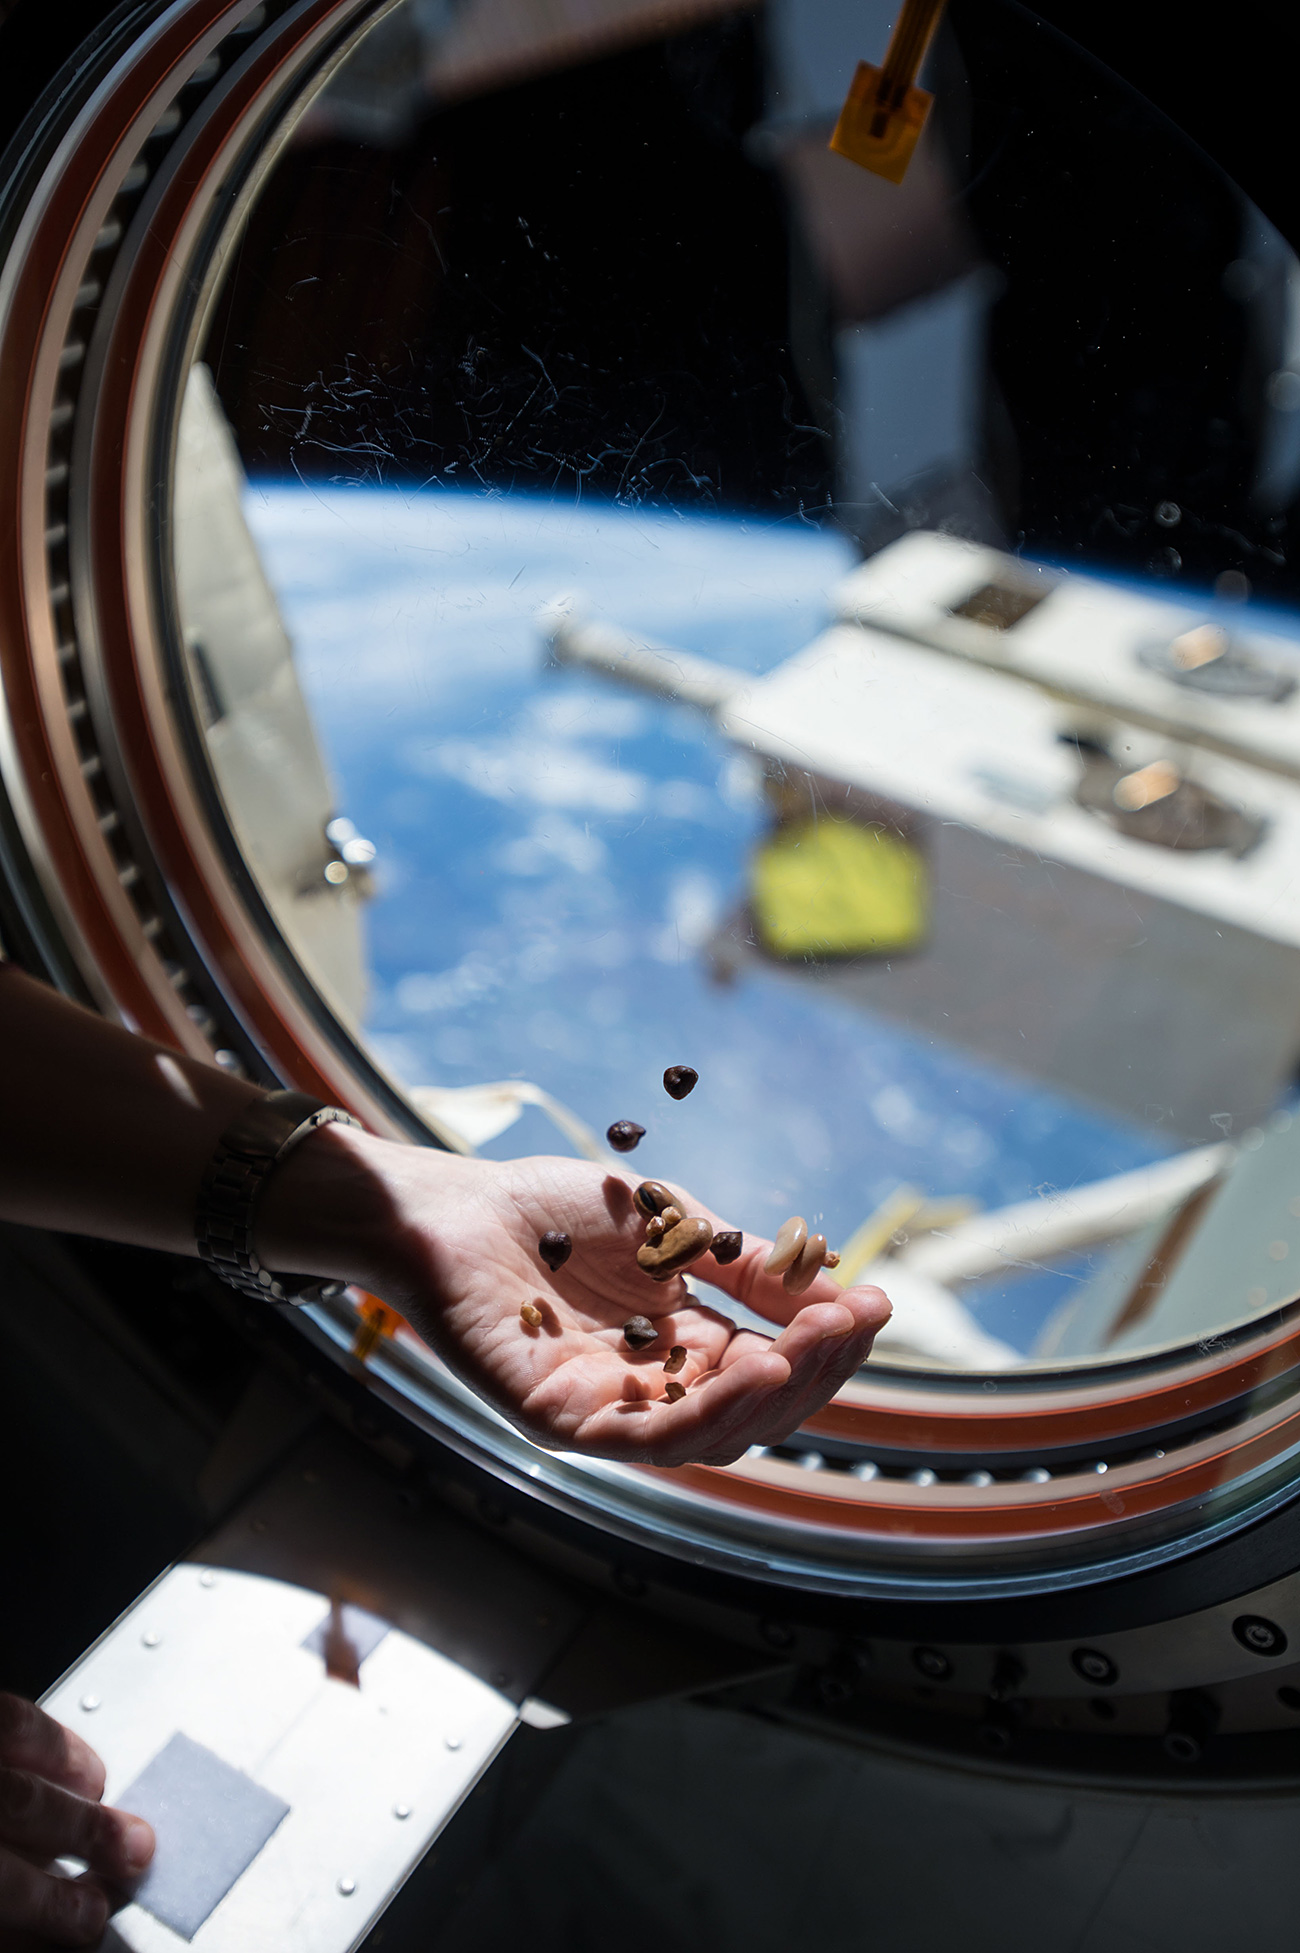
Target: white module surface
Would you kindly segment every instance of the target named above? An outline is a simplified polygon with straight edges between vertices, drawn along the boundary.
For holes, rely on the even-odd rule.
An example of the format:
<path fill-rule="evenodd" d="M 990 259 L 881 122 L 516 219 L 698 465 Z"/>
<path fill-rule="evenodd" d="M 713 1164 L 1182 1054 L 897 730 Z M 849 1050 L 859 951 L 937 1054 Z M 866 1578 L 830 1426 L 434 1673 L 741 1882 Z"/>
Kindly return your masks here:
<path fill-rule="evenodd" d="M 515 1706 L 486 1683 L 401 1631 L 390 1627 L 358 1664 L 359 1686 L 327 1677 L 317 1632 L 331 1610 L 325 1596 L 263 1576 L 183 1562 L 162 1577 L 44 1699 L 46 1710 L 84 1736 L 105 1762 L 110 1803 L 140 1779 L 159 1838 L 157 1856 L 136 1901 L 117 1915 L 103 1944 L 156 1953 L 339 1953 L 355 1947 L 516 1726 Z"/>
<path fill-rule="evenodd" d="M 734 693 L 717 716 L 722 730 L 736 742 L 831 779 L 841 780 L 944 823 L 956 822 L 994 839 L 1289 946 L 1300 946 L 1300 786 L 1208 753 L 1182 758 L 1189 777 L 1267 823 L 1262 839 L 1243 859 L 1217 849 L 1175 851 L 1118 833 L 1075 802 L 1078 758 L 1061 740 L 1062 709 L 1035 686 L 949 658 L 878 630 L 838 625 L 771 674 Z M 1171 752 L 1167 742 L 1147 730 L 1118 727 L 1112 746 L 1117 758 L 1137 767 Z"/>
<path fill-rule="evenodd" d="M 1076 798 L 1082 769 L 1078 750 L 1064 740 L 1070 709 L 1038 684 L 860 625 L 839 625 L 767 676 L 732 694 L 716 721 L 736 744 L 832 783 L 843 782 L 921 821 L 931 892 L 929 937 L 917 953 L 825 971 L 825 990 L 904 1019 L 1004 1064 L 1199 1142 L 1265 1117 L 1296 1063 L 1300 1031 L 1300 785 L 1276 773 L 1172 742 L 1157 732 L 1114 719 L 1106 742 L 1114 761 L 1134 770 L 1161 759 L 1258 825 L 1256 842 L 1239 856 L 1222 848 L 1174 849 L 1121 832 Z"/>
<path fill-rule="evenodd" d="M 955 656 L 1002 670 L 1102 712 L 1300 779 L 1300 685 L 1281 701 L 1198 690 L 1145 665 L 1142 656 L 1207 622 L 1207 612 L 1193 601 L 1164 601 L 1084 575 L 1063 574 L 940 534 L 917 531 L 879 553 L 843 581 L 835 594 L 841 618 L 897 634 Z M 1007 628 L 999 629 L 953 613 L 985 585 L 1002 586 L 1042 600 Z M 1244 651 L 1300 679 L 1300 644 L 1262 630 L 1243 611 L 1241 628 L 1230 633 Z"/>

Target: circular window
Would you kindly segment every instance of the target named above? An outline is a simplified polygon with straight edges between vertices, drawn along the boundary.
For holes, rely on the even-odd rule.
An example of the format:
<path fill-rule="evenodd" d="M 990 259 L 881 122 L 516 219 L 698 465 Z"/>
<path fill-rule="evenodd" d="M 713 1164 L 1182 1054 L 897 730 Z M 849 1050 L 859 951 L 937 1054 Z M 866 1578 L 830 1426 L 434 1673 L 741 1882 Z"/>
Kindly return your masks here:
<path fill-rule="evenodd" d="M 229 1065 L 325 1092 L 387 1132 L 490 1154 L 606 1150 L 611 1123 L 644 1125 L 634 1162 L 692 1185 L 739 1229 L 768 1235 L 797 1213 L 896 1306 L 869 1368 L 792 1443 L 725 1469 L 635 1470 L 539 1453 L 363 1298 L 314 1312 L 304 1329 L 442 1439 L 552 1508 L 694 1562 L 837 1595 L 992 1596 L 1112 1579 L 1221 1539 L 1294 1495 L 1300 1297 L 1300 593 L 1288 555 L 1300 478 L 1300 262 L 1259 209 L 1132 91 L 999 0 L 977 0 L 937 33 L 918 81 L 933 102 L 900 182 L 827 148 L 859 60 L 880 62 L 889 12 L 702 1 L 673 10 L 301 0 L 224 8 L 191 0 L 108 48 L 14 165 L 1 356 L 26 405 L 2 490 L 19 553 L 3 586 L 10 935 L 124 1019 Z M 662 1090 L 671 1065 L 699 1072 L 687 1097 Z"/>

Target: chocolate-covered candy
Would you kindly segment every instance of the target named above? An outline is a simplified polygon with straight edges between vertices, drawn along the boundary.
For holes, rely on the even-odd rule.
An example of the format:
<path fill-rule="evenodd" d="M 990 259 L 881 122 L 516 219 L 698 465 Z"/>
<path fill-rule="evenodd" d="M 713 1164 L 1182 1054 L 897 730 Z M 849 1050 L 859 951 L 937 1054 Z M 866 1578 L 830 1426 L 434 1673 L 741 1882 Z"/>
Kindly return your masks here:
<path fill-rule="evenodd" d="M 548 1230 L 538 1242 L 538 1253 L 543 1262 L 554 1272 L 567 1261 L 572 1251 L 572 1241 L 568 1233 L 560 1230 Z"/>
<path fill-rule="evenodd" d="M 644 1136 L 646 1129 L 634 1121 L 625 1119 L 614 1122 L 607 1130 L 606 1137 L 610 1146 L 619 1153 L 626 1153 L 634 1150 Z"/>
<path fill-rule="evenodd" d="M 681 1101 L 693 1090 L 698 1081 L 698 1073 L 693 1067 L 682 1065 L 675 1065 L 667 1068 L 663 1075 L 663 1083 L 665 1091 L 675 1100 Z"/>

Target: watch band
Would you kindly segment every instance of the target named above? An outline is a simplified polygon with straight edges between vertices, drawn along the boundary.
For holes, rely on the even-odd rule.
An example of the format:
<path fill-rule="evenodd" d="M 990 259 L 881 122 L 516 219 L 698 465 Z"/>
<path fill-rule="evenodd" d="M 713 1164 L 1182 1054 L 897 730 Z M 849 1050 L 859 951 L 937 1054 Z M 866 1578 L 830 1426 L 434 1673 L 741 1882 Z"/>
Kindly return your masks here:
<path fill-rule="evenodd" d="M 195 1237 L 200 1257 L 226 1284 L 255 1299 L 296 1304 L 330 1300 L 342 1294 L 348 1284 L 288 1273 L 274 1273 L 262 1265 L 252 1245 L 258 1204 L 273 1171 L 300 1142 L 323 1125 L 336 1122 L 359 1128 L 360 1122 L 345 1111 L 303 1093 L 278 1089 L 247 1105 L 222 1136 L 201 1180 L 195 1211 Z"/>

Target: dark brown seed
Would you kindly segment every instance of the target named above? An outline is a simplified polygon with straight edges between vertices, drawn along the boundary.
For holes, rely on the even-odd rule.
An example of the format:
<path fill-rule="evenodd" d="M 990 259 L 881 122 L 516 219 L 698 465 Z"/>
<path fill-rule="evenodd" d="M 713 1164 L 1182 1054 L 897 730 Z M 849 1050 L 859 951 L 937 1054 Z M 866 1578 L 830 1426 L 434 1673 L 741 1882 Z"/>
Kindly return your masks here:
<path fill-rule="evenodd" d="M 607 1130 L 606 1138 L 610 1146 L 617 1152 L 626 1153 L 634 1150 L 645 1133 L 646 1128 L 630 1120 L 620 1120 L 613 1123 Z"/>
<path fill-rule="evenodd" d="M 647 1181 L 640 1184 L 633 1192 L 633 1202 L 640 1213 L 647 1217 L 659 1215 L 668 1206 L 674 1203 L 674 1196 L 663 1183 Z"/>
<path fill-rule="evenodd" d="M 727 1265 L 738 1259 L 743 1249 L 743 1233 L 739 1230 L 730 1230 L 716 1233 L 713 1238 L 711 1253 L 720 1265 Z"/>
<path fill-rule="evenodd" d="M 658 1339 L 658 1332 L 649 1319 L 641 1315 L 636 1315 L 624 1323 L 622 1334 L 629 1347 L 638 1350 L 652 1346 Z"/>
<path fill-rule="evenodd" d="M 663 1082 L 666 1092 L 675 1100 L 681 1101 L 692 1091 L 698 1081 L 698 1073 L 692 1066 L 676 1065 L 666 1069 L 663 1075 Z"/>
<path fill-rule="evenodd" d="M 665 1384 L 665 1397 L 668 1402 L 675 1402 L 681 1400 L 686 1394 L 686 1388 L 681 1384 L 671 1380 Z"/>
<path fill-rule="evenodd" d="M 663 1367 L 666 1374 L 673 1375 L 679 1372 L 684 1366 L 687 1360 L 688 1352 L 685 1346 L 672 1346 Z"/>
<path fill-rule="evenodd" d="M 639 1267 L 656 1281 L 665 1281 L 706 1252 L 712 1240 L 712 1230 L 709 1222 L 699 1217 L 680 1219 L 666 1231 L 658 1241 L 645 1243 L 636 1253 Z"/>
<path fill-rule="evenodd" d="M 558 1230 L 548 1230 L 539 1240 L 538 1251 L 541 1258 L 553 1272 L 566 1262 L 572 1251 L 572 1242 L 568 1233 Z"/>

